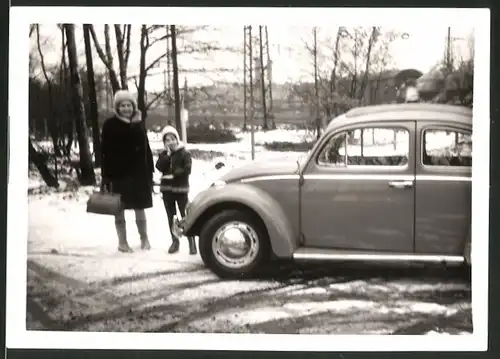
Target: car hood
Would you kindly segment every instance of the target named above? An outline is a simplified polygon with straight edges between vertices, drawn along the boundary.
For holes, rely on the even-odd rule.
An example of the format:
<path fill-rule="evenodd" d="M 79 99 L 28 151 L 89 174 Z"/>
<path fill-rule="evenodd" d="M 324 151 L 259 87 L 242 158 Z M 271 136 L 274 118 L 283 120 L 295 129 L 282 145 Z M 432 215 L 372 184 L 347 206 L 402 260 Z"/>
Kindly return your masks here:
<path fill-rule="evenodd" d="M 286 175 L 298 173 L 298 166 L 296 162 L 292 161 L 271 161 L 259 162 L 255 161 L 236 168 L 232 169 L 219 179 L 225 182 L 232 182 L 247 178 L 261 176 Z"/>

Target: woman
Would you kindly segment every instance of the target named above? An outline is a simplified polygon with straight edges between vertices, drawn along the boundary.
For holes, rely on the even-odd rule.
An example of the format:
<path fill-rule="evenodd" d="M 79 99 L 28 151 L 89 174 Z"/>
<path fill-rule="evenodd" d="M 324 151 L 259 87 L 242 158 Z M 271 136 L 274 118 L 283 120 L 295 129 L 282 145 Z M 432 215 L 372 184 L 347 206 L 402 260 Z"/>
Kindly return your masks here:
<path fill-rule="evenodd" d="M 150 250 L 150 244 L 148 240 L 146 216 L 144 209 L 152 207 L 152 188 L 154 167 L 152 154 L 144 124 L 134 96 L 129 91 L 121 90 L 114 95 L 114 116 L 106 120 L 103 126 L 101 135 L 102 159 L 102 175 L 104 188 L 111 192 L 120 194 L 124 205 L 124 209 L 133 209 L 135 213 L 136 224 L 141 240 L 141 249 Z M 115 216 L 115 223 L 118 240 L 118 250 L 127 253 L 133 252 L 127 241 L 125 217 L 124 210 Z"/>

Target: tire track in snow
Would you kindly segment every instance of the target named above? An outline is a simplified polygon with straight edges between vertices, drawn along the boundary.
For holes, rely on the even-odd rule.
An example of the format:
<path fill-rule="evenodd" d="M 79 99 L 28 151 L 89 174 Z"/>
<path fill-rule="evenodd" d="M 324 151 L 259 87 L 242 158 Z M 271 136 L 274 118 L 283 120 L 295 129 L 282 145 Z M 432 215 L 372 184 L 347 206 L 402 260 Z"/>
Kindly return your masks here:
<path fill-rule="evenodd" d="M 296 319 L 276 318 L 266 323 L 266 319 L 245 319 L 242 313 L 237 320 L 228 316 L 228 308 L 234 313 L 262 312 L 267 307 L 283 307 L 287 302 L 300 306 L 315 303 L 320 304 L 326 300 L 349 301 L 383 301 L 410 298 L 416 300 L 451 304 L 458 300 L 470 299 L 470 291 L 466 288 L 456 289 L 449 281 L 443 284 L 443 278 L 428 278 L 412 275 L 397 279 L 384 276 L 370 270 L 345 270 L 342 276 L 331 276 L 331 271 L 314 269 L 299 271 L 278 270 L 262 279 L 253 281 L 223 281 L 215 277 L 200 277 L 208 271 L 192 267 L 188 272 L 164 271 L 129 276 L 93 283 L 91 290 L 78 280 L 64 279 L 65 285 L 74 285 L 73 295 L 79 298 L 86 293 L 99 293 L 112 290 L 116 298 L 113 307 L 103 301 L 100 311 L 80 316 L 64 323 L 61 330 L 184 332 L 228 331 L 257 332 L 273 330 L 280 326 L 293 332 L 314 331 L 314 322 L 326 330 L 337 330 L 332 322 L 322 318 L 329 315 L 328 311 L 323 311 L 313 317 L 313 312 L 304 317 L 316 318 L 311 322 L 302 318 L 301 312 L 288 308 L 287 315 Z M 339 317 L 353 312 L 345 309 L 336 312 Z M 49 281 L 61 277 L 48 272 Z M 373 330 L 392 331 L 385 328 L 373 327 Z M 140 293 L 126 294 L 132 291 L 135 286 Z M 116 303 L 130 302 L 116 308 Z M 381 319 L 375 315 L 373 320 L 378 323 Z M 237 325 L 243 320 L 247 320 L 247 324 Z M 435 285 L 443 288 L 433 290 Z M 392 322 L 385 325 L 396 325 Z"/>

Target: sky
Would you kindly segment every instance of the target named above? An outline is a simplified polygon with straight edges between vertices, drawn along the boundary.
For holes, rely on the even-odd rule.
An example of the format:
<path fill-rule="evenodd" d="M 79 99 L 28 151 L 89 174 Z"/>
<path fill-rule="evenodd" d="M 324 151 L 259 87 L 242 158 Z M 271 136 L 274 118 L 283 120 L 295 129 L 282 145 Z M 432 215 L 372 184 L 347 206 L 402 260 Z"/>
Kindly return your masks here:
<path fill-rule="evenodd" d="M 305 43 L 312 44 L 312 27 L 292 25 L 268 25 L 270 53 L 273 64 L 273 83 L 283 83 L 290 81 L 311 81 L 312 63 L 311 56 L 305 48 Z M 382 28 L 382 31 L 394 31 L 407 36 L 397 38 L 391 45 L 389 50 L 393 68 L 402 69 L 413 68 L 425 73 L 437 64 L 443 57 L 447 32 L 447 24 L 427 24 L 424 26 L 401 28 Z M 204 74 L 180 73 L 181 86 L 186 78 L 189 85 L 209 85 L 217 81 L 240 82 L 243 78 L 243 54 L 222 52 L 194 57 L 185 55 L 179 56 L 179 67 L 184 68 L 203 68 L 207 69 L 226 68 L 234 70 L 232 74 L 208 71 Z M 193 34 L 190 40 L 201 40 L 215 42 L 222 46 L 243 48 L 243 26 L 228 25 L 224 26 L 215 26 L 211 25 L 208 30 L 203 30 Z M 43 42 L 43 49 L 46 62 L 54 64 L 60 62 L 61 36 L 56 24 L 42 23 L 40 27 L 41 38 Z M 450 29 L 453 40 L 453 51 L 456 57 L 468 58 L 470 51 L 469 46 L 473 31 L 472 26 L 454 26 Z M 137 74 L 139 67 L 139 58 L 140 24 L 132 26 L 131 51 L 128 69 L 129 76 Z M 146 86 L 148 91 L 160 91 L 164 86 L 163 70 L 166 66 L 166 61 L 150 72 L 158 75 L 148 77 Z M 325 27 L 318 27 L 317 36 L 320 47 L 332 42 L 337 30 L 337 26 Z M 76 30 L 77 43 L 81 64 L 85 64 L 83 36 L 81 25 L 77 25 Z M 163 41 L 158 43 L 148 51 L 147 62 L 151 61 L 165 51 L 166 43 Z M 104 66 L 94 50 L 94 65 L 97 71 L 103 70 Z M 104 47 L 103 25 L 95 25 L 97 35 Z M 114 40 L 114 32 L 111 26 L 110 36 Z M 30 45 L 36 50 L 34 38 Z M 258 33 L 258 26 L 254 26 L 254 34 Z M 182 47 L 182 39 L 177 46 Z M 163 35 L 163 29 L 158 36 Z M 115 58 L 115 68 L 118 63 Z M 133 88 L 133 82 L 128 85 Z M 113 50 L 116 46 L 112 42 Z"/>

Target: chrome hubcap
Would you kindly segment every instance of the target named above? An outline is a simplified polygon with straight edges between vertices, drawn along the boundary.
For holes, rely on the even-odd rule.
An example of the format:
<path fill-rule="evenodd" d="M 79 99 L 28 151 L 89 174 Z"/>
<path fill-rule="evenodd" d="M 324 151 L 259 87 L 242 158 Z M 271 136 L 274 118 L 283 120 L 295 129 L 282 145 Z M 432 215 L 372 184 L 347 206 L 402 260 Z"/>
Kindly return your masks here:
<path fill-rule="evenodd" d="M 212 241 L 212 249 L 216 259 L 222 264 L 228 267 L 236 269 L 247 265 L 254 261 L 257 256 L 259 249 L 259 244 L 258 235 L 252 227 L 245 223 L 237 221 L 233 221 L 225 224 L 218 229 L 215 234 Z"/>

